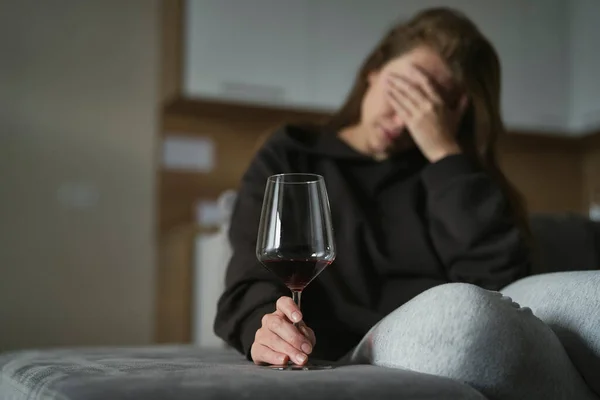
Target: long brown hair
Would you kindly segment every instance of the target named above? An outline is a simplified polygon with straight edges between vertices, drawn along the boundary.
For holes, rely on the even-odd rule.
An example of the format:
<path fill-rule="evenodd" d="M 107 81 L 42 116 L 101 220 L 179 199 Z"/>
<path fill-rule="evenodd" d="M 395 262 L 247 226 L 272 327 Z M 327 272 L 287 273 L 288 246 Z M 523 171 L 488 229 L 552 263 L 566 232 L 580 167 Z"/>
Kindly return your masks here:
<path fill-rule="evenodd" d="M 397 24 L 390 29 L 364 61 L 357 75 L 353 86 L 341 108 L 335 113 L 327 123 L 328 130 L 335 131 L 358 123 L 360 119 L 362 100 L 368 88 L 368 73 L 380 70 L 387 62 L 419 46 L 427 46 L 439 54 L 453 73 L 454 78 L 469 98 L 469 104 L 459 129 L 458 139 L 463 152 L 486 169 L 502 188 L 510 201 L 517 224 L 522 228 L 524 234 L 529 237 L 530 233 L 526 208 L 521 195 L 510 183 L 501 170 L 498 164 L 496 150 L 498 139 L 506 133 L 500 110 L 501 69 L 498 56 L 494 48 L 473 22 L 460 12 L 447 8 L 432 8 L 419 13 L 407 22 Z"/>

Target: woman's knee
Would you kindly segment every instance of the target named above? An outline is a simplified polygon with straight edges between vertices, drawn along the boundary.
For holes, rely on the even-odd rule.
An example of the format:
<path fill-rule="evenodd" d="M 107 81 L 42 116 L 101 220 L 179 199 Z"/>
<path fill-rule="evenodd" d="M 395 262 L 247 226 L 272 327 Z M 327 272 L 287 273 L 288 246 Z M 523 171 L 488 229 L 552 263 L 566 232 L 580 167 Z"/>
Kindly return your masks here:
<path fill-rule="evenodd" d="M 393 312 L 377 324 L 366 336 L 354 353 L 355 360 L 370 362 L 376 365 L 407 369 L 456 379 L 470 384 L 493 398 L 505 398 L 516 391 L 525 396 L 541 386 L 547 388 L 542 392 L 566 394 L 562 398 L 576 398 L 587 399 L 581 378 L 572 366 L 558 339 L 546 325 L 532 314 L 531 310 L 520 307 L 509 298 L 497 292 L 491 292 L 470 284 L 446 284 L 426 291 Z"/>
<path fill-rule="evenodd" d="M 524 333 L 531 328 L 531 324 L 543 325 L 532 313 L 528 307 L 522 307 L 510 298 L 498 292 L 486 290 L 472 284 L 458 283 L 452 283 L 435 287 L 415 298 L 413 304 L 406 304 L 411 308 L 428 310 L 426 316 L 427 324 L 432 330 L 436 327 L 442 330 L 442 335 L 457 341 L 455 346 L 463 347 L 459 351 L 466 357 L 479 357 L 488 352 L 487 347 L 492 344 L 512 347 L 516 350 L 523 345 Z"/>
<path fill-rule="evenodd" d="M 463 283 L 451 283 L 435 287 L 421 294 L 408 303 L 405 307 L 417 309 L 428 309 L 427 319 L 439 327 L 441 321 L 449 328 L 455 330 L 457 334 L 461 334 L 475 339 L 481 336 L 488 337 L 495 330 L 504 331 L 514 325 L 521 325 L 525 321 L 535 318 L 528 307 L 522 307 L 510 298 L 498 292 L 486 290 L 475 285 Z"/>
<path fill-rule="evenodd" d="M 507 297 L 497 292 L 492 292 L 473 285 L 461 283 L 453 283 L 435 287 L 421 294 L 393 312 L 378 324 L 376 331 L 381 332 L 371 339 L 376 340 L 387 340 L 387 333 L 391 333 L 395 338 L 389 341 L 390 346 L 396 345 L 405 348 L 408 344 L 411 348 L 418 349 L 415 354 L 429 353 L 430 357 L 447 361 L 451 358 L 453 363 L 475 364 L 478 358 L 488 358 L 490 352 L 500 345 L 513 347 L 517 354 L 522 354 L 520 347 L 525 346 L 523 332 L 531 321 L 536 319 L 528 308 L 522 308 Z"/>
<path fill-rule="evenodd" d="M 379 364 L 406 368 L 428 373 L 437 374 L 459 379 L 476 381 L 479 374 L 484 373 L 495 365 L 513 371 L 528 363 L 524 359 L 534 345 L 535 335 L 531 331 L 533 323 L 535 330 L 546 329 L 541 322 L 534 317 L 529 309 L 520 307 L 509 298 L 497 292 L 491 292 L 473 285 L 456 283 L 439 286 L 424 292 L 389 315 L 370 333 L 371 349 L 370 355 L 373 361 Z"/>

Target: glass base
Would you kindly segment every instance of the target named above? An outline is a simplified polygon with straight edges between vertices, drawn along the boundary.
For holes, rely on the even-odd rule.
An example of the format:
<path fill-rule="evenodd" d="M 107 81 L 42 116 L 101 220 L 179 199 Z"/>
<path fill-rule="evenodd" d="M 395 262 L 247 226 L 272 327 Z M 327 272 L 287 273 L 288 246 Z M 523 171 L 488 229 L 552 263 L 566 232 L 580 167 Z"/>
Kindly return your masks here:
<path fill-rule="evenodd" d="M 284 371 L 301 371 L 320 370 L 324 370 L 333 369 L 332 365 L 323 364 L 319 363 L 312 363 L 310 362 L 305 365 L 300 365 L 294 364 L 290 362 L 286 365 L 270 365 L 265 367 L 273 370 Z"/>

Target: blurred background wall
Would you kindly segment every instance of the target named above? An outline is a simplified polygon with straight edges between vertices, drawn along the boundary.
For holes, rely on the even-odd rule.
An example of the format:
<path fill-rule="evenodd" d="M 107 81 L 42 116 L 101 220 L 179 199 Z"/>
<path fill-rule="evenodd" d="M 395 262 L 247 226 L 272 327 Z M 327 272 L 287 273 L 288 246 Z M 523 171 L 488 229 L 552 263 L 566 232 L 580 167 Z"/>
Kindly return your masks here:
<path fill-rule="evenodd" d="M 210 240 L 219 228 L 202 222 L 222 193 L 234 189 L 260 143 L 275 128 L 284 122 L 319 121 L 327 117 L 342 101 L 364 56 L 393 22 L 408 18 L 423 8 L 442 5 L 458 8 L 474 20 L 497 48 L 503 67 L 503 112 L 510 133 L 500 142 L 499 157 L 507 176 L 523 194 L 532 213 L 587 214 L 592 203 L 600 205 L 600 57 L 595 49 L 600 39 L 599 0 L 44 0 L 0 0 L 0 350 L 43 346 L 133 344 L 194 341 L 194 325 L 204 317 L 202 336 L 211 335 L 215 296 L 206 301 L 199 294 L 218 291 L 227 259 L 212 268 L 215 274 L 206 279 L 203 259 L 216 259 Z"/>
<path fill-rule="evenodd" d="M 159 9 L 157 0 L 105 0 L 99 1 L 51 0 L 0 1 L 0 350 L 23 347 L 88 344 L 137 344 L 151 342 L 153 333 L 155 252 L 154 235 L 155 148 L 158 118 L 158 79 Z"/>

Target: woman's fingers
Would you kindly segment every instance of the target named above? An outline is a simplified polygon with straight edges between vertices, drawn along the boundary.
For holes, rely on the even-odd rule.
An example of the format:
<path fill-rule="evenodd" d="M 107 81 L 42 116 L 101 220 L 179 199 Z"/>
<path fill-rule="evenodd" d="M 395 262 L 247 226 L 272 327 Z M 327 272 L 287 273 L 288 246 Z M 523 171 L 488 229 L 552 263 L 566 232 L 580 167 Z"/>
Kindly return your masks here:
<path fill-rule="evenodd" d="M 276 304 L 276 309 L 282 313 L 291 321 L 296 323 L 302 321 L 302 313 L 298 307 L 291 298 L 286 296 L 281 296 L 278 300 Z"/>
<path fill-rule="evenodd" d="M 434 103 L 439 104 L 443 102 L 439 92 L 433 80 L 418 66 L 412 65 L 408 77 L 409 79 L 416 84 L 416 85 L 429 100 Z"/>
<path fill-rule="evenodd" d="M 408 112 L 412 113 L 417 111 L 425 100 L 423 95 L 417 92 L 413 86 L 407 82 L 404 78 L 396 76 L 391 76 L 388 80 L 390 91 L 404 107 Z"/>
<path fill-rule="evenodd" d="M 289 359 L 287 355 L 273 350 L 265 345 L 264 344 L 255 342 L 252 346 L 251 351 L 251 357 L 255 364 L 265 364 L 282 365 L 287 363 Z"/>
<path fill-rule="evenodd" d="M 257 330 L 254 342 L 251 349 L 251 355 L 255 363 L 284 364 L 289 360 L 300 365 L 305 364 L 316 343 L 316 338 L 314 333 L 302 320 L 302 315 L 299 309 L 291 298 L 284 296 L 279 299 L 276 304 L 276 311 L 265 315 L 262 319 L 262 324 L 261 328 Z M 297 323 L 295 326 L 292 321 Z"/>
<path fill-rule="evenodd" d="M 274 333 L 286 342 L 300 351 L 309 354 L 312 352 L 312 345 L 302 333 L 292 324 L 283 317 L 275 314 L 268 314 L 263 317 L 262 324 L 263 327 Z"/>
<path fill-rule="evenodd" d="M 313 330 L 307 326 L 304 322 L 302 322 L 297 325 L 297 327 L 304 336 L 309 339 L 309 340 L 313 347 L 316 345 L 316 337 Z"/>
<path fill-rule="evenodd" d="M 287 355 L 292 362 L 300 365 L 304 364 L 308 358 L 304 352 L 300 351 L 275 333 L 268 330 L 257 330 L 256 342 L 257 342 L 267 347 L 277 353 Z"/>
<path fill-rule="evenodd" d="M 408 122 L 412 114 L 410 110 L 406 105 L 406 101 L 403 97 L 402 94 L 397 92 L 391 89 L 386 92 L 390 103 L 400 118 Z"/>

